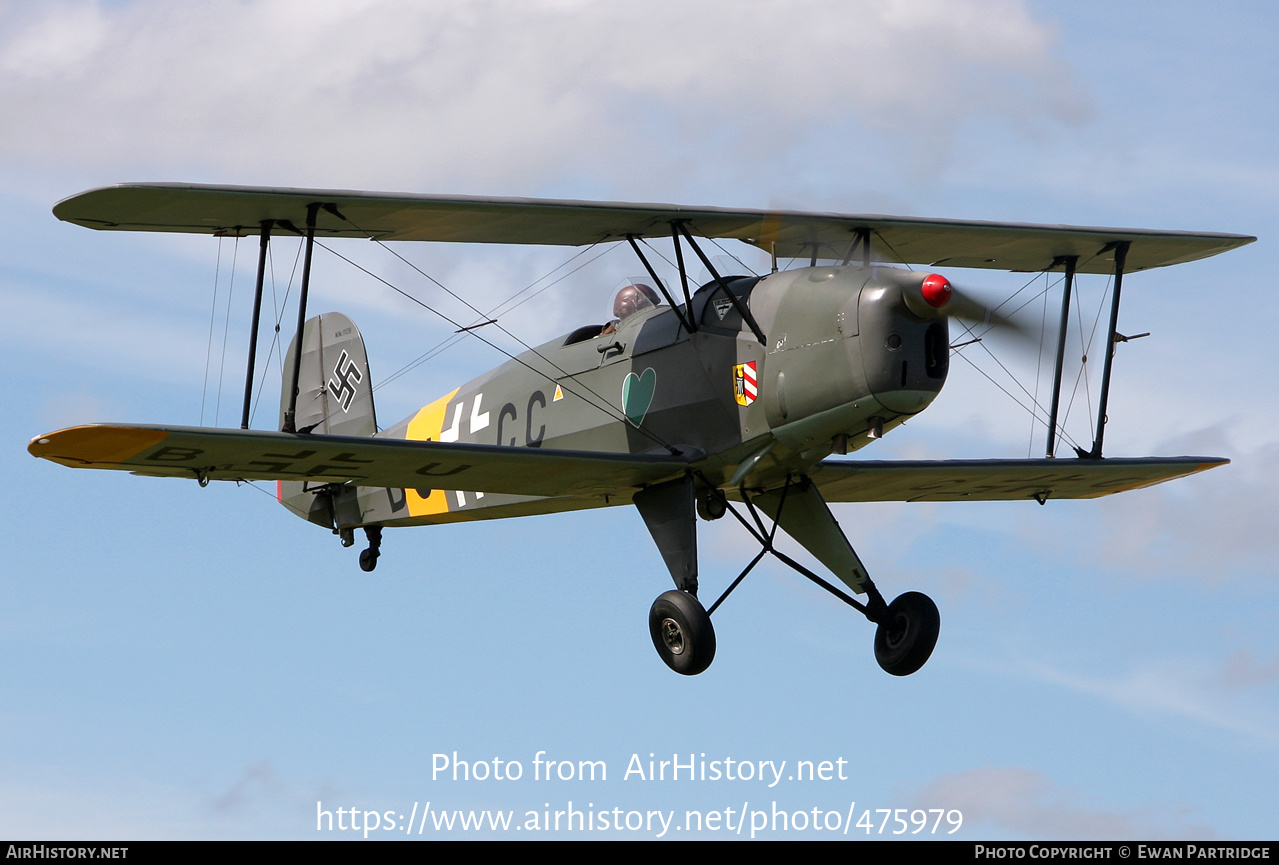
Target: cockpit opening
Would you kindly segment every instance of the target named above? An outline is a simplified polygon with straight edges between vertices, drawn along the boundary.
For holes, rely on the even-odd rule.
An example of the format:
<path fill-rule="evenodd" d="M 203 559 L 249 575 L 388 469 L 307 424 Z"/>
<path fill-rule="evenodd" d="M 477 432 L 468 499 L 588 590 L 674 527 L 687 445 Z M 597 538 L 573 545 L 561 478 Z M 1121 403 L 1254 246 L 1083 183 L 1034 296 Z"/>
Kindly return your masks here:
<path fill-rule="evenodd" d="M 636 282 L 627 285 L 618 290 L 614 297 L 613 306 L 613 314 L 619 323 L 624 321 L 629 317 L 639 311 L 660 305 L 662 301 L 656 290 L 646 284 Z"/>
<path fill-rule="evenodd" d="M 657 291 L 647 284 L 638 282 L 628 282 L 615 293 L 612 308 L 614 318 L 603 325 L 585 325 L 574 330 L 564 341 L 565 346 L 613 333 L 628 319 L 641 311 L 655 308 L 663 304 L 662 298 Z"/>

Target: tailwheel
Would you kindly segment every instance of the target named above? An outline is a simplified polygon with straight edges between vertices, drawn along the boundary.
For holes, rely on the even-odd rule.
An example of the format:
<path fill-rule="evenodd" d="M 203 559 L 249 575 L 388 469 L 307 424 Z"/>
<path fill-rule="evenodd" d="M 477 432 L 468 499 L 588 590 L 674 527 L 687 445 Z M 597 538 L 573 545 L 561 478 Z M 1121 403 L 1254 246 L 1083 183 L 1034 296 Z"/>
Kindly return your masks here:
<path fill-rule="evenodd" d="M 671 590 L 658 597 L 650 609 L 649 622 L 651 637 L 660 657 L 672 670 L 684 675 L 696 675 L 708 668 L 714 658 L 716 646 L 714 631 L 709 616 L 698 600 L 687 592 Z"/>
<path fill-rule="evenodd" d="M 939 633 L 940 615 L 934 602 L 926 595 L 916 592 L 907 592 L 891 602 L 878 624 L 874 644 L 876 660 L 884 671 L 897 676 L 910 675 L 922 667 L 931 655 Z"/>
<path fill-rule="evenodd" d="M 382 526 L 368 526 L 363 529 L 369 542 L 369 547 L 361 552 L 359 558 L 359 566 L 365 572 L 371 572 L 375 569 L 379 557 L 382 537 Z"/>

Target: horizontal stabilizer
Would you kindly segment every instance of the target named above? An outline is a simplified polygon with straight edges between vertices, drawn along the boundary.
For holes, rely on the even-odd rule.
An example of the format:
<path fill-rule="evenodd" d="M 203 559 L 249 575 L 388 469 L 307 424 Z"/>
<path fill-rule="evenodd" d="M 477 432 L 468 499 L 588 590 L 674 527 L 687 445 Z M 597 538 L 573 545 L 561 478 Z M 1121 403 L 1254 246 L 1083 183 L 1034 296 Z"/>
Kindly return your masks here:
<path fill-rule="evenodd" d="M 811 474 L 827 502 L 952 501 L 996 501 L 1094 498 L 1149 486 L 1226 464 L 1229 460 L 1213 457 L 1145 457 L 1139 458 L 910 461 L 825 461 Z"/>
<path fill-rule="evenodd" d="M 295 480 L 338 483 L 351 482 L 361 486 L 407 489 L 441 489 L 537 496 L 620 495 L 644 485 L 680 476 L 690 462 L 671 455 L 636 455 L 394 439 L 296 434 L 255 430 L 113 425 L 88 425 L 63 430 L 33 439 L 27 450 L 35 456 L 72 467 L 122 470 L 146 475 L 218 480 Z"/>

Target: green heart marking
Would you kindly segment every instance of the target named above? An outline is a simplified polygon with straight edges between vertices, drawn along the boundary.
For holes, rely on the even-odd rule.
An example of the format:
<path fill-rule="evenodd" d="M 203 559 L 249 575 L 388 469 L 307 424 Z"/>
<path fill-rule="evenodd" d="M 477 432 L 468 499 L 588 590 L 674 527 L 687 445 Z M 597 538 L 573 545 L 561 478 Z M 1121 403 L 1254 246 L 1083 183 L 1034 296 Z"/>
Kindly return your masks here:
<path fill-rule="evenodd" d="M 628 422 L 637 427 L 641 425 L 651 405 L 655 392 L 657 375 L 652 368 L 647 368 L 640 374 L 628 373 L 623 382 L 622 389 L 622 407 Z"/>

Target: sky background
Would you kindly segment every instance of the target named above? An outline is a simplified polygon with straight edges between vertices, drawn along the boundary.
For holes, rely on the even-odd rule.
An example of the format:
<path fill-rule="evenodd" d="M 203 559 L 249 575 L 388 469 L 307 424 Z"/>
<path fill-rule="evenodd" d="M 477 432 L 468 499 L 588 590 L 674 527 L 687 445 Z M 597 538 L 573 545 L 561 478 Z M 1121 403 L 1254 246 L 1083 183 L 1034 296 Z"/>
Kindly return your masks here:
<path fill-rule="evenodd" d="M 403 815 L 420 808 L 532 811 L 781 810 L 861 815 L 867 809 L 959 809 L 963 839 L 1276 839 L 1279 835 L 1279 593 L 1274 578 L 1279 457 L 1270 263 L 1279 226 L 1274 4 L 1070 3 L 961 0 L 853 2 L 251 2 L 0 3 L 0 308 L 6 401 L 1 417 L 6 557 L 0 599 L 0 837 L 71 839 L 361 837 L 315 830 L 317 805 Z M 911 678 L 890 678 L 874 664 L 870 623 L 778 564 L 764 563 L 715 615 L 719 655 L 703 676 L 677 677 L 656 658 L 645 626 L 650 603 L 671 581 L 636 512 L 624 509 L 388 532 L 377 572 L 360 572 L 355 549 L 279 508 L 270 489 L 72 471 L 28 456 L 30 437 L 82 421 L 237 425 L 256 242 L 86 231 L 51 217 L 54 202 L 85 189 L 133 180 L 665 202 L 1235 232 L 1261 240 L 1217 259 L 1129 277 L 1118 329 L 1153 336 L 1120 347 L 1106 437 L 1107 455 L 1222 455 L 1233 464 L 1193 478 L 1096 502 L 842 505 L 835 512 L 885 595 L 924 590 L 940 605 L 942 632 L 931 662 Z M 876 459 L 1039 455 L 1044 429 L 976 368 L 1018 393 L 984 352 L 967 349 L 934 407 L 858 455 Z M 364 331 L 375 383 L 416 360 L 450 334 L 426 313 L 325 252 L 318 253 L 311 310 L 344 310 Z M 574 250 L 399 246 L 421 269 L 487 309 L 566 262 Z M 502 320 L 531 344 L 604 317 L 614 288 L 639 267 L 618 249 L 554 284 Z M 845 780 L 657 782 L 623 778 L 632 755 L 756 761 L 846 760 Z M 463 341 L 377 391 L 378 418 L 386 426 L 502 361 L 491 348 Z M 727 519 L 701 528 L 702 594 L 714 598 L 754 552 Z M 520 781 L 431 779 L 435 753 L 522 763 Z M 438 291 L 371 243 L 339 249 L 421 298 L 444 305 Z M 536 752 L 552 760 L 604 760 L 607 781 L 533 781 Z M 955 282 L 998 300 L 1027 283 L 1027 275 L 947 271 Z M 275 244 L 273 309 L 287 286 L 297 245 Z M 1106 280 L 1079 283 L 1085 331 L 1097 312 Z M 271 428 L 279 389 L 276 365 L 254 425 Z M 1082 391 L 1067 422 L 1075 440 L 1091 439 Z M 1034 393 L 1036 357 L 1024 351 L 1008 364 Z M 1056 285 L 1021 314 L 1056 319 Z M 649 830 L 560 837 L 653 837 Z M 830 837 L 811 830 L 760 837 Z"/>

